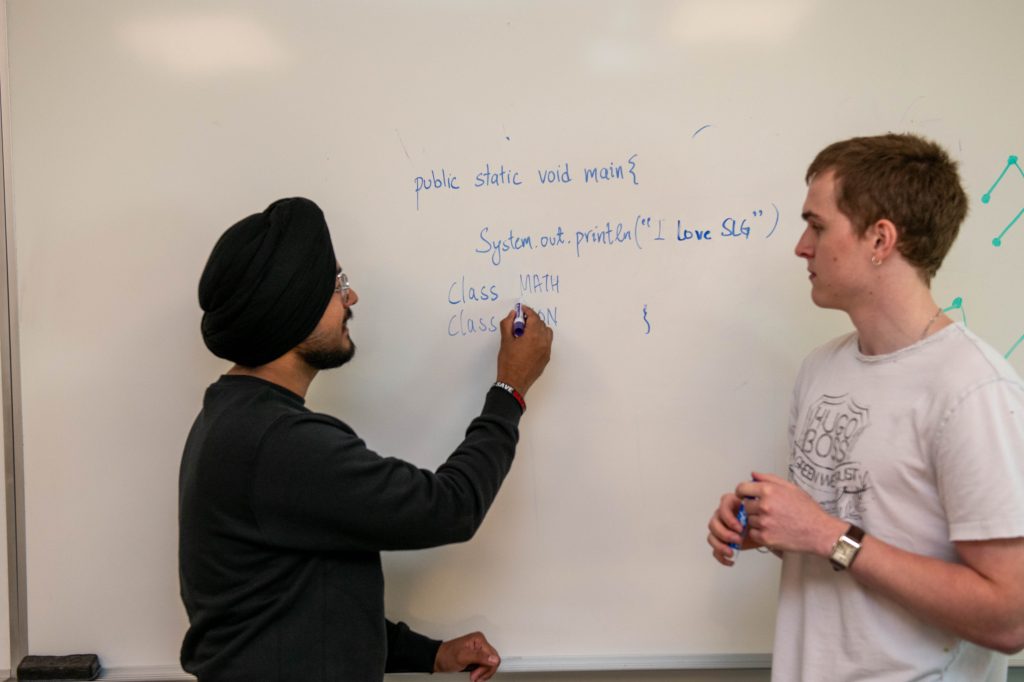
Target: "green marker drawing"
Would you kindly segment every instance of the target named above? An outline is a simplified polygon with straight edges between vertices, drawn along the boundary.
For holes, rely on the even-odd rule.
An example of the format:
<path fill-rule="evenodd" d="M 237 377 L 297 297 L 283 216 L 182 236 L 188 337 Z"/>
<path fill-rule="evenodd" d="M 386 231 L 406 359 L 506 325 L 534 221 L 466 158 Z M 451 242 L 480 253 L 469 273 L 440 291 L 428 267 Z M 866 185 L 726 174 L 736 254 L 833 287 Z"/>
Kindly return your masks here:
<path fill-rule="evenodd" d="M 1015 217 L 1004 229 L 997 237 L 993 239 L 993 245 L 996 247 L 1000 247 L 1002 243 L 1002 238 L 1010 229 L 1021 217 L 1024 213 L 1024 207 Z"/>
<path fill-rule="evenodd" d="M 981 200 L 984 205 L 990 202 L 992 193 L 999 185 L 1010 168 L 1015 167 L 1024 178 L 1024 169 L 1020 166 L 1017 155 L 1010 155 L 1006 165 L 996 180 L 986 193 L 982 195 Z M 1002 239 L 1012 227 L 1024 214 L 1024 207 L 1016 216 L 1003 230 L 999 235 L 992 240 L 993 246 L 998 247 L 1002 246 Z"/>
<path fill-rule="evenodd" d="M 1013 345 L 1007 352 L 1004 357 L 1008 360 L 1010 356 L 1014 351 L 1024 340 L 1024 333 Z"/>
<path fill-rule="evenodd" d="M 989 203 L 992 193 L 1000 183 L 1008 170 L 1012 167 L 1016 167 L 1024 178 L 1024 169 L 1022 169 L 1018 162 L 1018 158 L 1015 154 L 1008 157 L 1007 164 L 997 179 L 985 194 L 982 195 L 981 200 L 985 204 Z"/>
<path fill-rule="evenodd" d="M 963 298 L 958 296 L 959 297 L 954 298 L 950 305 L 942 310 L 943 313 L 948 313 L 955 310 L 959 310 L 963 317 L 963 322 L 965 326 L 967 326 L 966 313 L 963 307 Z M 1024 334 L 1022 334 L 1007 352 L 1004 356 L 1008 360 L 1010 356 L 1024 340 Z"/>
<path fill-rule="evenodd" d="M 956 297 L 949 306 L 943 309 L 942 313 L 948 313 L 954 310 L 959 310 L 961 313 L 964 325 L 967 326 L 966 313 L 963 307 L 963 301 L 962 297 Z"/>

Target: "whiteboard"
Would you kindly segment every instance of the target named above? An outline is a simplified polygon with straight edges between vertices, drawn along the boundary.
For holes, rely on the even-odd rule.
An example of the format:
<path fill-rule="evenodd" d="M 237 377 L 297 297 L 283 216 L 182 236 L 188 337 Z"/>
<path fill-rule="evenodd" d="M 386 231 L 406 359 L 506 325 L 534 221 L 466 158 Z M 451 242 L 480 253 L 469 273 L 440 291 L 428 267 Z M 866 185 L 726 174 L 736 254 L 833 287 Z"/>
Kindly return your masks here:
<path fill-rule="evenodd" d="M 959 161 L 971 202 L 970 217 L 934 285 L 937 300 L 1024 369 L 1024 350 L 1011 351 L 1024 332 L 1024 223 L 1010 224 L 1024 205 L 1024 176 L 1011 167 L 992 191 L 1010 156 L 1024 151 L 1019 115 L 1024 103 L 1013 69 L 1022 62 L 1024 6 L 1009 2 L 644 2 L 224 2 L 7 0 L 14 220 L 8 231 L 16 249 L 24 472 L 28 643 L 32 653 L 94 651 L 114 671 L 174 666 L 186 621 L 177 588 L 176 483 L 181 448 L 206 386 L 228 367 L 205 350 L 199 334 L 198 277 L 214 242 L 227 225 L 283 196 L 308 196 L 323 206 L 340 260 L 360 297 L 350 331 L 360 350 L 350 366 L 317 377 L 307 404 L 346 420 L 376 450 L 434 469 L 460 440 L 494 376 L 497 337 L 490 328 L 521 294 L 556 330 L 552 363 L 529 395 L 516 463 L 482 529 L 467 545 L 385 555 L 388 613 L 438 638 L 484 629 L 514 669 L 723 665 L 764 661 L 771 648 L 778 561 L 752 552 L 729 571 L 714 563 L 705 542 L 707 520 L 720 494 L 756 470 L 785 471 L 788 399 L 799 362 L 809 350 L 850 327 L 845 316 L 812 306 L 804 263 L 794 256 L 807 163 L 827 143 L 854 135 L 913 130 L 943 143 Z"/>

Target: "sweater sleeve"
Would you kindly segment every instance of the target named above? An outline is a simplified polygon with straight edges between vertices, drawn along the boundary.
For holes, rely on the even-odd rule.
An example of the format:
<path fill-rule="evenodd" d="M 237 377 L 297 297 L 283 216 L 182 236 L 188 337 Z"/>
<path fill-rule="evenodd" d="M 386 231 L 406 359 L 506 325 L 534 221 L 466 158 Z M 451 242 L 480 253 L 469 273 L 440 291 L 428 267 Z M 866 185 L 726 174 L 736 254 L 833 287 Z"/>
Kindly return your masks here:
<path fill-rule="evenodd" d="M 310 413 L 289 416 L 273 424 L 262 441 L 253 476 L 251 499 L 254 513 L 265 540 L 272 545 L 298 550 L 351 551 L 418 549 L 468 540 L 476 532 L 511 466 L 518 437 L 519 404 L 503 390 L 490 389 L 481 414 L 470 423 L 464 440 L 435 472 L 426 471 L 400 459 L 378 455 L 341 422 L 327 416 Z"/>
<path fill-rule="evenodd" d="M 387 643 L 387 657 L 385 669 L 385 673 L 424 672 L 432 674 L 438 650 L 442 642 L 438 640 L 434 640 L 411 630 L 405 623 L 386 621 Z"/>

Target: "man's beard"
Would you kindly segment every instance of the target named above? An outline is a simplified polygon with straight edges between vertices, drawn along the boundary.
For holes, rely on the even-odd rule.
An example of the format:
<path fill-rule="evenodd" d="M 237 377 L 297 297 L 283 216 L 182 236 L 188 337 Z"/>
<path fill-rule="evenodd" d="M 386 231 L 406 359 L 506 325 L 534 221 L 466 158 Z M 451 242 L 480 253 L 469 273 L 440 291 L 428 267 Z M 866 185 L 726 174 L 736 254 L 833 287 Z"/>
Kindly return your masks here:
<path fill-rule="evenodd" d="M 311 338 L 296 349 L 301 358 L 312 367 L 318 370 L 325 370 L 340 367 L 353 358 L 356 350 L 355 344 L 349 336 L 348 345 L 329 346 L 317 338 Z M 353 317 L 351 310 L 347 310 L 344 325 Z"/>
<path fill-rule="evenodd" d="M 303 360 L 312 367 L 318 370 L 324 370 L 336 368 L 343 365 L 353 358 L 356 349 L 355 344 L 350 342 L 347 347 L 339 348 L 332 348 L 316 347 L 305 349 L 300 349 L 299 353 Z"/>

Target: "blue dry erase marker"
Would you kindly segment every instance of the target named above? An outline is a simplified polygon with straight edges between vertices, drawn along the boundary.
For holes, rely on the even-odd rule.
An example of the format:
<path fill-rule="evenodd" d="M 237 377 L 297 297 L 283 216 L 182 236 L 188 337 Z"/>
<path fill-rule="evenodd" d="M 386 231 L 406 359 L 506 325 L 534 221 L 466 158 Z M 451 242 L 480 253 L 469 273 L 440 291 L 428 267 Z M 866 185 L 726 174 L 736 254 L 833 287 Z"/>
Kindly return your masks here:
<path fill-rule="evenodd" d="M 737 519 L 740 523 L 742 528 L 741 533 L 741 537 L 745 538 L 746 536 L 748 524 L 748 519 L 744 501 L 756 499 L 745 495 L 737 511 Z M 732 557 L 734 564 L 741 550 L 740 544 L 730 543 L 729 545 L 734 551 Z M 756 482 L 756 479 L 751 478 L 752 482 Z"/>
<path fill-rule="evenodd" d="M 520 337 L 524 334 L 526 321 L 525 320 L 525 314 L 522 308 L 522 303 L 517 301 L 515 305 L 515 316 L 513 324 L 513 336 Z"/>
<path fill-rule="evenodd" d="M 742 527 L 741 536 L 745 536 L 747 528 L 747 515 L 745 507 L 745 503 L 742 500 L 737 512 L 737 519 L 740 523 Z M 731 558 L 734 564 L 739 555 L 741 549 L 739 544 L 735 543 L 730 543 L 729 546 L 734 550 Z"/>

